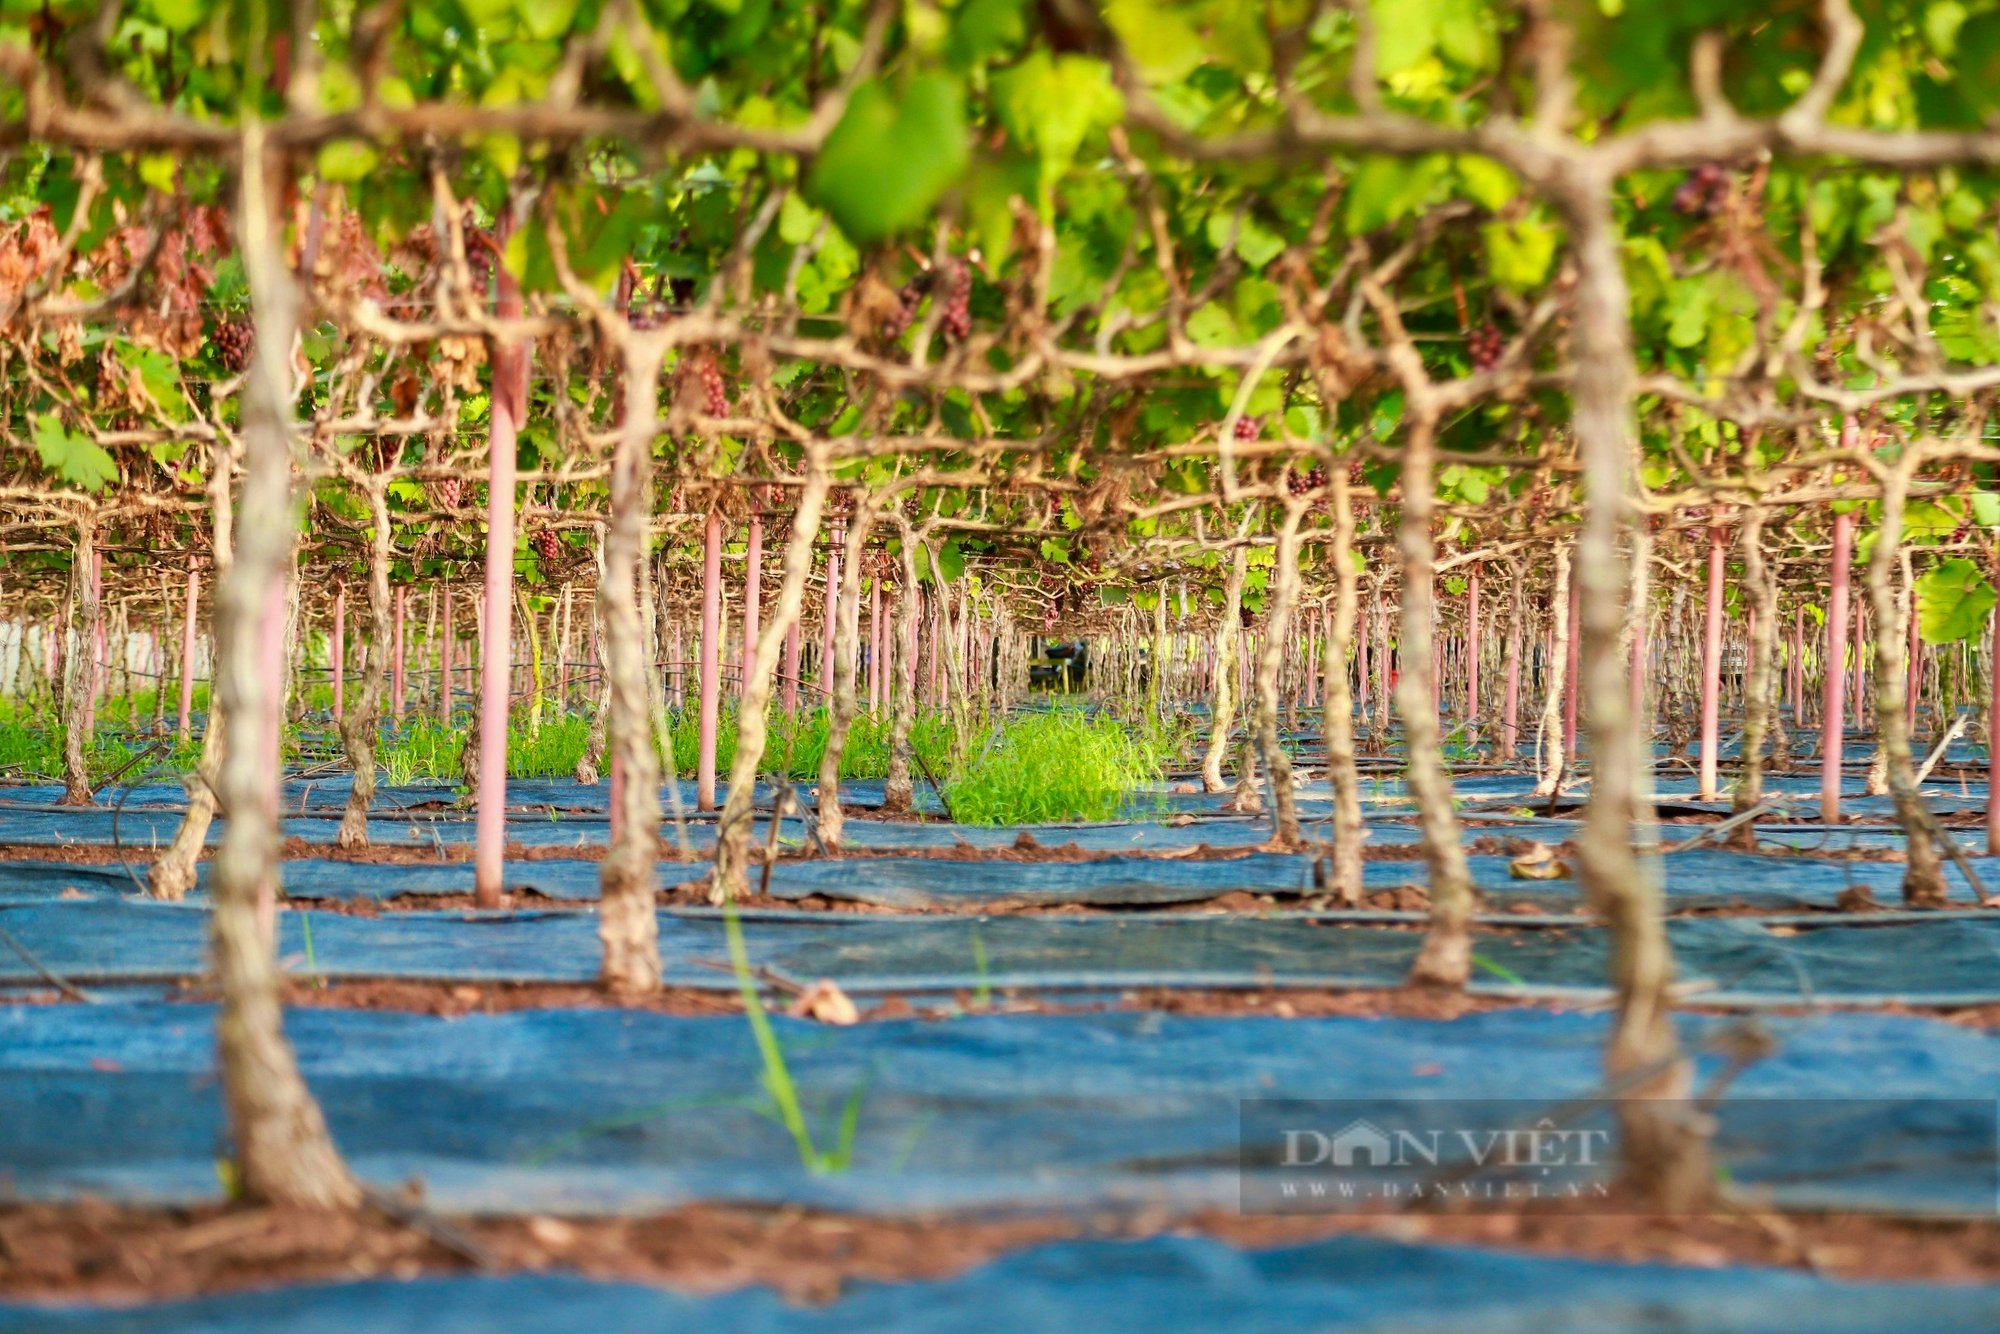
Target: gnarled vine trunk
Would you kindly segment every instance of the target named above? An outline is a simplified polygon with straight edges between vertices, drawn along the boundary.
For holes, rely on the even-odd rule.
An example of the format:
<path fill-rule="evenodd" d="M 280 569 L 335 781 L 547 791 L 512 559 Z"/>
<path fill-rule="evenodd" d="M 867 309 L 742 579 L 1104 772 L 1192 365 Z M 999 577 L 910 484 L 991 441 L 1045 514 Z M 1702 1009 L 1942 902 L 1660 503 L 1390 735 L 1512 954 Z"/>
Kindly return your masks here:
<path fill-rule="evenodd" d="M 1405 736 L 1408 784 L 1417 809 L 1421 847 L 1429 876 L 1430 924 L 1409 976 L 1413 984 L 1461 988 L 1469 976 L 1471 961 L 1470 923 L 1474 893 L 1454 809 L 1451 783 L 1444 769 L 1436 704 L 1433 623 L 1435 615 L 1434 537 L 1431 530 L 1435 506 L 1434 460 L 1435 420 L 1421 411 L 1409 424 L 1403 453 L 1402 512 L 1396 535 L 1403 571 L 1400 666 L 1394 698 Z"/>
<path fill-rule="evenodd" d="M 152 897 L 170 901 L 181 900 L 197 880 L 197 862 L 218 808 L 217 789 L 225 734 L 220 697 L 211 684 L 210 702 L 196 771 L 186 786 L 188 805 L 169 845 L 156 857 L 148 873 L 148 892 Z M 218 440 L 211 451 L 208 493 L 212 548 L 218 589 L 231 561 L 233 548 L 232 461 L 228 446 Z"/>
<path fill-rule="evenodd" d="M 901 555 L 901 578 L 895 594 L 894 655 L 885 688 L 893 693 L 889 755 L 885 781 L 884 812 L 903 815 L 913 808 L 914 791 L 911 770 L 911 740 L 915 714 L 914 666 L 918 640 L 918 607 L 913 530 L 899 519 L 902 534 Z"/>
<path fill-rule="evenodd" d="M 93 792 L 88 769 L 88 753 L 92 740 L 92 702 L 96 691 L 99 653 L 96 647 L 102 628 L 102 607 L 95 571 L 98 558 L 95 515 L 78 521 L 65 610 L 67 628 L 62 689 L 64 792 L 59 804 L 70 806 L 93 805 Z"/>
<path fill-rule="evenodd" d="M 1898 596 L 1892 581 L 1902 539 L 1902 525 L 1910 477 L 1922 456 L 1913 448 L 1883 476 L 1880 529 L 1866 572 L 1866 584 L 1875 621 L 1875 718 L 1878 750 L 1886 768 L 1887 785 L 1906 838 L 1906 866 L 1903 882 L 1903 901 L 1913 907 L 1942 907 L 1947 899 L 1939 855 L 1931 833 L 1931 819 L 1918 794 L 1906 707 L 1903 656 L 1909 604 Z"/>
<path fill-rule="evenodd" d="M 1564 543 L 1556 547 L 1554 583 L 1550 596 L 1550 612 L 1553 629 L 1544 667 L 1545 691 L 1537 738 L 1539 779 L 1533 793 L 1538 796 L 1553 796 L 1559 789 L 1567 761 L 1564 743 L 1563 703 L 1566 693 L 1565 669 L 1570 638 L 1574 633 L 1569 617 L 1571 575 L 1571 549 Z"/>
<path fill-rule="evenodd" d="M 768 710 L 776 670 L 785 637 L 799 618 L 814 545 L 830 483 L 828 462 L 822 450 L 808 452 L 806 481 L 800 491 L 784 554 L 778 602 L 771 620 L 760 631 L 750 677 L 743 683 L 736 744 L 717 834 L 712 900 L 720 904 L 743 894 L 747 888 L 748 852 L 757 772 L 762 761 L 768 729 Z"/>
<path fill-rule="evenodd" d="M 214 866 L 211 938 L 221 1003 L 217 1023 L 219 1073 L 234 1143 L 240 1188 L 251 1199 L 304 1207 L 353 1207 L 361 1192 L 336 1150 L 283 1031 L 277 960 L 259 917 L 258 897 L 270 893 L 278 871 L 277 776 L 272 763 L 280 703 L 259 659 L 265 620 L 284 574 L 297 511 L 292 486 L 290 363 L 296 323 L 296 296 L 277 250 L 276 200 L 266 191 L 263 141 L 254 124 L 244 133 L 238 226 L 257 334 L 243 404 L 244 475 L 238 545 L 215 597 L 216 698 L 225 733 L 218 785 L 230 817 Z"/>
<path fill-rule="evenodd" d="M 862 492 L 856 498 L 846 538 L 845 559 L 835 608 L 837 624 L 834 640 L 833 695 L 829 708 L 828 729 L 818 774 L 817 831 L 822 845 L 830 850 L 839 848 L 845 822 L 840 799 L 839 776 L 845 745 L 858 709 L 857 686 L 861 577 L 864 552 L 877 515 L 877 499 Z"/>
<path fill-rule="evenodd" d="M 663 353 L 655 339 L 629 340 L 624 347 L 624 413 L 612 461 L 610 519 L 604 543 L 604 578 L 599 592 L 609 689 L 608 739 L 621 780 L 617 785 L 618 824 L 600 871 L 599 934 L 603 949 L 600 976 L 609 990 L 630 996 L 658 991 L 661 979 L 655 895 L 660 821 L 658 756 L 654 746 L 653 697 L 639 584 L 650 515 L 651 452 L 658 415 L 658 384 Z"/>
<path fill-rule="evenodd" d="M 1257 737 L 1272 788 L 1273 844 L 1283 847 L 1297 847 L 1301 839 L 1290 757 L 1279 736 L 1279 676 L 1289 644 L 1292 618 L 1298 595 L 1298 547 L 1305 504 L 1297 498 L 1288 498 L 1277 538 L 1277 549 L 1265 639 L 1257 667 Z"/>
<path fill-rule="evenodd" d="M 1240 630 L 1243 586 L 1247 575 L 1247 550 L 1239 544 L 1232 552 L 1225 587 L 1225 599 L 1217 634 L 1211 728 L 1202 771 L 1203 790 L 1213 794 L 1228 790 L 1222 771 L 1234 720 L 1237 653 Z"/>
<path fill-rule="evenodd" d="M 336 840 L 339 847 L 360 847 L 368 844 L 368 815 L 376 784 L 375 755 L 392 632 L 389 572 L 392 543 L 385 481 L 374 477 L 367 486 L 373 529 L 370 547 L 369 607 L 371 640 L 367 646 L 359 692 L 343 715 L 340 729 L 346 756 L 353 772 L 352 787 Z"/>
<path fill-rule="evenodd" d="M 1741 535 L 1744 567 L 1744 589 L 1754 601 L 1755 616 L 1747 665 L 1741 775 L 1734 791 L 1733 810 L 1740 815 L 1752 811 L 1763 799 L 1764 743 L 1776 711 L 1777 699 L 1774 665 L 1777 630 L 1777 588 L 1763 552 L 1764 514 L 1753 506 L 1745 514 Z M 1746 822 L 1736 834 L 1736 844 L 1752 851 L 1757 846 L 1754 826 Z"/>
<path fill-rule="evenodd" d="M 1673 961 L 1665 930 L 1660 887 L 1634 855 L 1631 839 L 1641 750 L 1629 707 L 1627 666 L 1618 650 L 1625 619 L 1627 563 L 1618 556 L 1620 533 L 1631 525 L 1635 492 L 1629 299 L 1608 179 L 1586 174 L 1566 180 L 1557 200 L 1568 219 L 1578 272 L 1572 350 L 1580 369 L 1573 391 L 1574 424 L 1588 492 L 1577 543 L 1581 692 L 1591 745 L 1592 789 L 1577 849 L 1584 889 L 1610 928 L 1610 972 L 1618 1007 L 1605 1057 L 1606 1077 L 1616 1092 L 1624 1182 L 1642 1199 L 1673 1211 L 1691 1208 L 1713 1192 L 1705 1118 L 1688 1102 L 1694 1069 L 1680 1048 L 1672 1017 Z"/>
<path fill-rule="evenodd" d="M 1361 809 L 1355 749 L 1353 693 L 1349 678 L 1351 652 L 1357 616 L 1359 575 L 1354 559 L 1355 520 L 1347 469 L 1337 464 L 1330 469 L 1334 528 L 1328 555 L 1335 578 L 1335 598 L 1324 649 L 1326 686 L 1323 732 L 1334 799 L 1331 871 L 1327 888 L 1343 905 L 1359 904 L 1363 881 L 1363 842 L 1366 832 Z"/>

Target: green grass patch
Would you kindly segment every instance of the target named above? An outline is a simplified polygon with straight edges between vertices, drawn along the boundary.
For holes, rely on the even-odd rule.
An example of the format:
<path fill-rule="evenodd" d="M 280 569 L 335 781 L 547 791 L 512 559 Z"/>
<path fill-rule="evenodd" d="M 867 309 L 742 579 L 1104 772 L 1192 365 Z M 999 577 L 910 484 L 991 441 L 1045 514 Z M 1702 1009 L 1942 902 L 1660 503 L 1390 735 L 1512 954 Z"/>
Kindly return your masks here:
<path fill-rule="evenodd" d="M 1003 724 L 945 785 L 953 814 L 961 822 L 995 826 L 1114 818 L 1138 788 L 1161 780 L 1161 749 L 1107 716 L 1090 717 L 1075 711 L 1057 710 L 1029 715 Z"/>

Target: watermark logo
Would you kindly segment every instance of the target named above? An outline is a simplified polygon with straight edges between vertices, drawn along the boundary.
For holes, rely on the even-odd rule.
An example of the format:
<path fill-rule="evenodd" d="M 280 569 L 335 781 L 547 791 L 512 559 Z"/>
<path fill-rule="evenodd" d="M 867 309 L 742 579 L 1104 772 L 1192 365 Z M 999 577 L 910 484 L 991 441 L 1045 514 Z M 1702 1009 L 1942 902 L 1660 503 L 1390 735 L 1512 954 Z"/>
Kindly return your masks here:
<path fill-rule="evenodd" d="M 1443 1167 L 1460 1162 L 1475 1168 L 1533 1169 L 1547 1176 L 1559 1169 L 1590 1169 L 1601 1165 L 1608 1158 L 1609 1130 L 1589 1127 L 1565 1128 L 1546 1117 L 1527 1127 L 1468 1127 L 1388 1131 L 1364 1118 L 1357 1118 L 1333 1135 L 1309 1128 L 1285 1129 L 1282 1165 L 1287 1169 L 1326 1165 L 1338 1169 Z"/>
<path fill-rule="evenodd" d="M 1615 1187 L 1619 1169 L 1615 1116 L 1609 1104 L 1578 1105 L 1554 1114 L 1548 1101 L 1416 1099 L 1335 1101 L 1256 1099 L 1241 1104 L 1241 1205 L 1250 1213 L 1391 1212 L 1428 1206 L 1506 1211 L 1551 1206 L 1614 1214 L 1626 1206 Z M 1736 1100 L 1711 1108 L 1664 1100 L 1642 1104 L 1651 1117 L 1683 1117 L 1707 1136 L 1719 1183 L 1737 1193 L 1834 1205 L 1847 1195 L 1858 1205 L 1890 1198 L 1910 1213 L 1991 1216 L 2000 1200 L 2000 1157 L 1996 1157 L 1996 1104 L 1992 1100 L 1884 1099 Z"/>

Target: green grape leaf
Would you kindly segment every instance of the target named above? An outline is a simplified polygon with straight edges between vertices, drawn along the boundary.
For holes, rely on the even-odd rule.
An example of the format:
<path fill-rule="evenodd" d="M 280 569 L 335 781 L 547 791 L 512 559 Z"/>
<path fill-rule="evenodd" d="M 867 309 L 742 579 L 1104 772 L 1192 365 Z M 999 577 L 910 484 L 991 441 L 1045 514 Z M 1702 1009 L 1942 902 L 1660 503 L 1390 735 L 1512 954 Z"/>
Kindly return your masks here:
<path fill-rule="evenodd" d="M 118 480 L 118 468 L 110 454 L 89 437 L 69 431 L 54 412 L 38 414 L 35 420 L 34 444 L 42 465 L 64 483 L 92 492 L 99 491 Z"/>
<path fill-rule="evenodd" d="M 1952 558 L 1937 565 L 1916 579 L 1915 598 L 1922 640 L 1932 644 L 1958 643 L 1974 639 L 1986 629 L 1989 615 L 2000 596 L 1972 561 Z"/>
<path fill-rule="evenodd" d="M 858 87 L 814 164 L 805 186 L 808 200 L 826 209 L 846 234 L 860 245 L 903 231 L 919 222 L 964 172 L 971 157 L 961 92 L 955 83 L 941 75 L 927 74 L 912 78 L 899 99 L 879 80 Z"/>

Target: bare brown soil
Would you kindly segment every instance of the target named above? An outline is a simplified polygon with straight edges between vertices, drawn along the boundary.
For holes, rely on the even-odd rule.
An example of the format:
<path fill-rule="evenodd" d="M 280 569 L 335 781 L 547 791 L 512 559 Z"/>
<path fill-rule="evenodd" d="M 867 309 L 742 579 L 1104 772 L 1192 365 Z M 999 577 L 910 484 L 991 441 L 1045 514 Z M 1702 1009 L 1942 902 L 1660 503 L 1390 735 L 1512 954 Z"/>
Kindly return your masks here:
<path fill-rule="evenodd" d="M 128 863 L 140 869 L 150 860 L 149 850 L 134 847 L 121 850 L 108 845 L 77 843 L 53 845 L 0 844 L 0 862 L 60 863 L 76 865 L 104 866 Z"/>
<path fill-rule="evenodd" d="M 1000 990 L 983 1002 L 968 992 L 934 998 L 963 1010 L 980 1009 L 1010 1013 L 1080 1013 L 1110 1011 L 1155 1011 L 1202 1016 L 1353 1017 L 1399 1017 L 1445 1019 L 1497 1009 L 1529 1008 L 1523 1003 L 1422 988 L 1369 989 L 1349 991 L 1275 988 L 1259 990 L 1206 990 L 1138 989 L 1121 993 L 1116 1000 L 1075 1003 Z M 405 1010 L 450 1017 L 549 1008 L 623 1008 L 682 1015 L 741 1013 L 738 993 L 673 987 L 646 998 L 623 999 L 589 984 L 504 983 L 479 985 L 399 980 L 328 981 L 324 986 L 288 979 L 285 998 L 286 1005 L 374 1010 Z M 902 997 L 890 997 L 860 1010 L 864 1020 L 902 1019 L 926 1014 Z M 189 989 L 180 998 L 191 1000 L 213 999 L 205 990 Z"/>
<path fill-rule="evenodd" d="M 1740 1263 L 1806 1268 L 1844 1279 L 1989 1282 L 2000 1276 L 2000 1224 L 1992 1220 L 1919 1220 L 1847 1215 L 1786 1215 L 1746 1212 L 1667 1218 L 1540 1210 L 1508 1215 L 1440 1213 L 1373 1217 L 1248 1217 L 1225 1211 L 1104 1218 L 871 1218 L 798 1209 L 700 1205 L 645 1218 L 433 1217 L 399 1202 L 350 1214 L 218 1205 L 166 1210 L 81 1201 L 0 1208 L 0 1294 L 10 1299 L 129 1302 L 292 1283 L 451 1273 L 559 1270 L 602 1280 L 642 1281 L 704 1294 L 763 1283 L 797 1302 L 828 1303 L 853 1280 L 916 1281 L 946 1278 L 1013 1250 L 1071 1238 L 1203 1234 L 1250 1248 L 1298 1244 L 1342 1234 L 1367 1233 L 1405 1241 L 1484 1245 L 1528 1253 L 1707 1266 Z"/>
<path fill-rule="evenodd" d="M 1560 1012 L 1567 1007 L 1544 1001 L 1515 1000 L 1419 987 L 1334 989 L 1274 986 L 1260 989 L 1199 989 L 1139 988 L 1122 991 L 1114 999 L 1079 1002 L 1001 988 L 983 999 L 967 992 L 932 997 L 940 1007 L 1020 1014 L 1073 1014 L 1114 1011 L 1157 1012 L 1213 1017 L 1393 1017 L 1441 1020 L 1498 1010 L 1537 1009 Z M 418 1012 L 446 1017 L 551 1008 L 619 1008 L 695 1016 L 741 1013 L 741 999 L 735 991 L 669 987 L 646 999 L 620 998 L 592 984 L 516 983 L 473 984 L 399 979 L 305 981 L 291 977 L 285 980 L 285 1005 Z M 1868 1012 L 1905 1014 L 1981 1029 L 2000 1028 L 2000 1004 L 1930 1008 L 1898 1004 L 1854 1007 Z M 900 1019 L 939 1014 L 938 1009 L 920 1009 L 903 996 L 890 996 L 861 1007 L 863 1021 Z M 64 999 L 55 990 L 20 992 L 18 1003 L 59 1003 Z M 174 998 L 189 1001 L 213 1000 L 212 991 L 191 985 Z M 1738 1014 L 1694 1002 L 1680 1007 L 1691 1012 Z M 1807 1014 L 1804 1010 L 1773 1009 L 1767 1014 Z"/>

